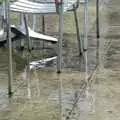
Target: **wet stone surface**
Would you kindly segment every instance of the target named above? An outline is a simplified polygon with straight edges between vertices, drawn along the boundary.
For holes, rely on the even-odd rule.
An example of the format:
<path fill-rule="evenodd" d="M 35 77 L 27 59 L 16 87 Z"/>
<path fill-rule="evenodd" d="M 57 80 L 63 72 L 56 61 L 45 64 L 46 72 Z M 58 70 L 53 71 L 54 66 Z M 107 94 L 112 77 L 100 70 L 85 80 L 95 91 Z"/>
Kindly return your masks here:
<path fill-rule="evenodd" d="M 35 69 L 30 71 L 29 77 L 27 77 L 28 73 L 25 68 L 26 62 L 25 54 L 14 52 L 13 57 L 14 79 L 12 83 L 13 85 L 13 96 L 10 98 L 8 98 L 7 93 L 7 71 L 8 67 L 7 62 L 7 51 L 4 47 L 0 49 L 0 56 L 1 54 L 0 65 L 0 120 L 81 120 L 120 120 L 120 113 L 119 115 L 120 108 L 120 102 L 119 104 L 120 96 L 120 73 L 119 75 L 120 70 L 119 66 L 120 62 L 119 35 L 120 28 L 119 27 L 119 7 L 120 6 L 116 7 L 120 2 L 119 0 L 110 0 L 105 2 L 102 8 L 101 19 L 101 37 L 98 42 L 95 37 L 95 26 L 93 26 L 89 33 L 89 47 L 88 52 L 85 53 L 83 57 L 80 58 L 77 54 L 77 48 L 76 41 L 71 40 L 76 39 L 74 34 L 68 35 L 65 34 L 65 38 L 63 54 L 63 73 L 57 75 L 55 71 L 56 65 L 52 63 L 52 69 L 50 65 L 43 69 Z M 45 57 L 51 57 L 56 54 L 53 49 L 49 54 L 45 52 Z M 99 63 L 96 72 L 95 70 L 95 66 Z M 89 85 L 88 82 L 88 78 L 90 78 Z M 42 53 L 40 51 L 37 55 Z M 34 57 L 31 59 L 36 60 Z M 32 52 L 35 53 L 35 51 Z"/>

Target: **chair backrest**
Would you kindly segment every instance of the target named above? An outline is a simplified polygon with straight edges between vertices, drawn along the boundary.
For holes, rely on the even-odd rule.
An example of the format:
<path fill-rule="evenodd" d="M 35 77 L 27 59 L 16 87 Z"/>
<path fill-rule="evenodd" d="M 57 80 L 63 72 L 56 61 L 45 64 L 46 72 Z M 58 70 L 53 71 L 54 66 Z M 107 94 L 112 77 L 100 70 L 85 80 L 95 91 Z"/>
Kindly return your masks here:
<path fill-rule="evenodd" d="M 72 10 L 73 9 L 73 5 L 75 5 L 74 9 L 75 8 L 78 6 L 79 2 L 78 1 L 80 0 L 14 0 L 20 2 L 21 5 L 22 2 L 26 4 L 26 7 L 28 5 L 27 2 L 29 3 L 30 1 L 37 2 L 44 4 L 46 4 L 48 5 L 45 5 L 47 7 L 56 7 L 56 10 L 54 8 L 50 10 L 53 10 L 53 12 L 57 11 L 55 12 L 59 13 L 62 9 L 65 13 L 65 11 Z M 50 5 L 50 6 L 48 4 L 53 4 L 55 5 Z M 31 2 L 30 4 L 32 4 Z M 43 5 L 41 5 L 43 6 L 45 6 Z M 34 8 L 36 8 L 35 6 Z M 30 9 L 29 7 L 28 9 Z"/>
<path fill-rule="evenodd" d="M 75 6 L 75 8 L 78 8 L 80 3 L 80 0 L 54 0 L 56 5 L 56 11 L 59 12 L 59 7 L 60 5 L 63 6 L 61 5 L 65 6 L 63 5 L 68 6 L 70 5 L 71 8 L 72 7 L 73 9 L 73 6 L 71 6 L 73 3 Z M 62 8 L 62 7 L 61 6 L 61 8 Z M 70 8 L 69 7 L 69 9 L 70 9 Z"/>
<path fill-rule="evenodd" d="M 65 0 L 31 0 L 33 1 L 37 2 L 35 1 L 45 3 L 55 4 L 56 6 L 56 12 L 59 12 L 59 5 L 63 5 L 62 4 Z M 69 0 L 66 0 L 67 1 Z"/>

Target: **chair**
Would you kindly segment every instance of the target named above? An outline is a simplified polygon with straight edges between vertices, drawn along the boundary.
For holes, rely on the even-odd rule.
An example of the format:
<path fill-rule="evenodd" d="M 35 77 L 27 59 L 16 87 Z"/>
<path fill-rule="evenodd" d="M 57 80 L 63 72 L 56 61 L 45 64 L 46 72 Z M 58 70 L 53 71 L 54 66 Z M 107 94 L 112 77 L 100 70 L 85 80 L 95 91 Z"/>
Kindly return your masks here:
<path fill-rule="evenodd" d="M 79 0 L 49 0 L 49 1 L 47 0 L 47 2 L 45 1 L 40 2 L 41 0 L 39 2 L 39 3 L 26 0 L 18 0 L 15 2 L 11 2 L 10 9 L 13 12 L 19 12 L 23 14 L 24 18 L 24 24 L 26 29 L 27 39 L 29 42 L 28 47 L 30 51 L 32 47 L 31 46 L 31 42 L 29 36 L 30 36 L 28 26 L 27 18 L 27 14 L 31 13 L 34 14 L 52 14 L 57 13 L 59 16 L 59 34 L 58 47 L 58 51 L 57 49 L 58 53 L 57 66 L 57 71 L 58 73 L 61 72 L 62 64 L 61 66 L 62 60 L 62 47 L 63 31 L 63 14 L 66 12 L 71 10 L 75 12 L 74 13 L 76 25 L 77 36 L 79 49 L 80 55 L 83 52 L 82 47 L 82 42 L 80 40 L 79 26 L 79 22 L 77 17 L 77 13 L 76 11 L 79 5 Z"/>
<path fill-rule="evenodd" d="M 26 37 L 28 42 L 28 50 L 30 53 L 32 48 L 30 38 L 31 37 L 30 32 L 31 29 L 28 26 L 27 18 L 27 14 L 43 14 L 48 14 L 57 13 L 59 16 L 59 33 L 58 48 L 58 52 L 57 67 L 57 71 L 58 73 L 61 72 L 61 68 L 62 52 L 62 48 L 63 30 L 63 14 L 68 11 L 70 10 L 74 11 L 75 20 L 76 24 L 76 29 L 77 33 L 78 43 L 80 53 L 84 52 L 83 51 L 82 46 L 82 41 L 80 41 L 79 24 L 77 17 L 77 13 L 76 11 L 79 5 L 79 0 L 71 0 L 67 1 L 59 0 L 53 0 L 53 2 L 50 1 L 46 2 L 42 3 L 44 2 L 39 3 L 31 2 L 27 0 L 18 0 L 14 2 L 14 1 L 10 3 L 9 4 L 9 0 L 2 0 L 6 3 L 5 5 L 6 15 L 7 34 L 7 38 L 9 50 L 9 71 L 8 90 L 8 94 L 11 95 L 12 93 L 12 87 L 11 82 L 13 78 L 12 71 L 12 51 L 11 34 L 10 24 L 9 15 L 9 10 L 13 12 L 18 12 L 23 14 L 23 18 L 25 30 L 23 33 Z M 50 38 L 53 39 L 56 41 L 58 40 L 52 37 Z M 45 37 L 46 39 L 46 36 Z M 47 39 L 48 41 L 48 38 Z"/>
<path fill-rule="evenodd" d="M 27 19 L 26 12 L 25 14 L 23 9 L 24 17 L 24 27 L 27 29 L 23 29 L 23 28 L 20 30 L 15 27 L 16 26 L 11 26 L 10 23 L 10 4 L 9 0 L 3 0 L 2 2 L 3 6 L 1 7 L 2 11 L 4 14 L 3 13 L 1 17 L 0 15 L 0 20 L 1 18 L 4 23 L 1 24 L 4 25 L 4 29 L 3 27 L 1 31 L 0 29 L 0 36 L 1 38 L 4 34 L 4 32 L 8 33 L 6 34 L 6 38 L 2 41 L 4 41 L 8 43 L 8 93 L 10 97 L 12 93 L 12 85 L 13 75 L 12 60 L 12 46 L 11 31 L 15 33 L 16 34 L 20 34 L 20 36 L 27 36 L 28 46 L 28 52 L 30 53 L 32 48 L 30 39 L 32 36 L 32 38 L 36 38 L 44 41 L 51 42 L 57 42 L 58 40 L 56 38 L 49 36 L 37 33 L 33 31 L 28 27 L 27 23 Z M 30 55 L 29 53 L 28 57 Z"/>
<path fill-rule="evenodd" d="M 12 78 L 13 80 L 12 71 L 12 48 L 11 37 L 11 33 L 9 17 L 9 10 L 13 12 L 18 12 L 23 14 L 24 28 L 22 32 L 26 37 L 28 44 L 28 52 L 30 53 L 32 49 L 32 46 L 30 38 L 33 37 L 37 37 L 35 36 L 39 35 L 39 39 L 43 39 L 44 36 L 44 39 L 44 40 L 48 40 L 49 39 L 53 40 L 57 42 L 57 39 L 52 37 L 47 36 L 48 37 L 47 39 L 45 38 L 47 37 L 43 35 L 43 36 L 40 37 L 40 34 L 33 36 L 30 34 L 35 32 L 31 30 L 28 25 L 28 19 L 27 14 L 50 14 L 57 13 L 59 16 L 59 34 L 58 45 L 58 49 L 57 68 L 57 72 L 59 73 L 61 72 L 62 64 L 61 66 L 62 58 L 62 48 L 63 30 L 63 14 L 66 12 L 71 10 L 74 11 L 75 20 L 76 24 L 76 29 L 77 33 L 78 43 L 80 54 L 83 52 L 82 45 L 82 41 L 80 41 L 79 24 L 79 22 L 77 18 L 77 11 L 76 11 L 79 5 L 79 0 L 71 0 L 67 1 L 59 0 L 53 0 L 53 2 L 50 1 L 46 2 L 42 3 L 44 2 L 39 3 L 33 2 L 26 0 L 18 0 L 14 2 L 14 1 L 10 3 L 9 4 L 9 0 L 6 0 L 6 14 L 7 32 L 7 37 L 9 48 L 9 71 L 8 92 L 10 96 L 12 92 L 11 84 Z"/>

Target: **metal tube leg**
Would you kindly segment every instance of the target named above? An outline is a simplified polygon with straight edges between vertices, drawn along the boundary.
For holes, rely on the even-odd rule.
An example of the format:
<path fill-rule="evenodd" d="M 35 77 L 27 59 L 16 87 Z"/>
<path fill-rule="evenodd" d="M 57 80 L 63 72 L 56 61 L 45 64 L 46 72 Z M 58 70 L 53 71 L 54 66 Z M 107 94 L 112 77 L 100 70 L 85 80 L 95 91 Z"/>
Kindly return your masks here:
<path fill-rule="evenodd" d="M 88 0 L 85 0 L 84 7 L 84 50 L 86 51 L 88 47 Z"/>
<path fill-rule="evenodd" d="M 26 32 L 26 37 L 28 44 L 28 50 L 31 51 L 32 49 L 32 43 L 29 36 L 28 24 L 27 15 L 26 14 L 22 14 L 24 15 L 24 21 Z"/>
<path fill-rule="evenodd" d="M 42 33 L 45 34 L 45 17 L 46 16 L 42 15 Z M 45 50 L 44 51 L 45 46 L 44 41 L 42 41 L 43 53 L 44 56 Z"/>
<path fill-rule="evenodd" d="M 12 61 L 12 48 L 11 35 L 10 23 L 9 14 L 9 0 L 6 0 L 6 15 L 7 25 L 6 23 L 7 27 L 6 25 L 7 29 L 7 39 L 8 43 L 7 41 L 8 45 L 8 95 L 11 96 L 12 92 L 12 86 L 13 74 Z"/>
<path fill-rule="evenodd" d="M 31 54 L 32 46 L 31 41 L 29 35 L 28 23 L 27 16 L 28 15 L 24 14 L 24 21 L 26 32 L 26 37 L 28 48 L 27 61 L 27 78 L 26 78 L 29 85 L 30 75 L 30 67 L 29 63 L 30 65 Z"/>
<path fill-rule="evenodd" d="M 33 15 L 33 16 L 32 20 L 33 18 L 32 23 L 33 21 L 32 25 L 32 28 L 35 32 L 36 24 L 36 15 Z"/>
<path fill-rule="evenodd" d="M 58 47 L 58 52 L 57 65 L 57 73 L 61 73 L 62 67 L 62 47 L 63 33 L 63 25 L 64 27 L 63 23 L 64 25 L 63 20 L 63 12 L 62 5 L 58 7 L 60 7 L 59 10 L 60 8 L 59 15 L 59 34 Z"/>
<path fill-rule="evenodd" d="M 58 98 L 59 96 L 59 116 L 60 120 L 62 120 L 63 114 L 63 112 L 62 107 L 63 109 L 62 100 L 62 95 L 63 85 L 61 75 L 59 75 L 58 78 L 58 83 L 59 93 L 57 94 L 59 94 Z"/>
<path fill-rule="evenodd" d="M 42 15 L 42 32 L 44 35 L 45 31 L 45 17 L 46 16 Z"/>
<path fill-rule="evenodd" d="M 99 24 L 99 0 L 96 0 L 96 32 L 97 38 L 101 38 L 100 37 Z"/>
<path fill-rule="evenodd" d="M 20 15 L 19 26 L 20 27 L 25 27 L 24 22 L 24 20 L 23 13 L 20 13 L 19 17 Z M 22 51 L 23 50 L 25 46 L 24 43 L 25 45 L 25 40 L 23 38 L 20 43 L 20 47 Z"/>
<path fill-rule="evenodd" d="M 75 5 L 73 5 L 74 12 L 74 16 L 76 25 L 77 39 L 78 41 L 79 55 L 82 55 L 83 53 L 83 45 L 82 47 L 83 43 L 82 45 L 82 39 L 80 39 L 80 35 L 79 22 L 77 15 L 77 13 Z"/>

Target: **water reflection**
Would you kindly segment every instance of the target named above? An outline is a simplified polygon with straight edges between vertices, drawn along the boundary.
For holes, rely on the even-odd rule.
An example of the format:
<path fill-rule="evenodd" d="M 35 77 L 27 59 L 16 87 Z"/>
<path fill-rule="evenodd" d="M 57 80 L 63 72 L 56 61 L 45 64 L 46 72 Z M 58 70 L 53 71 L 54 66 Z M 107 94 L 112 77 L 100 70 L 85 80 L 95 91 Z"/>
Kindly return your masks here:
<path fill-rule="evenodd" d="M 84 65 L 84 72 L 82 72 L 82 75 L 79 71 L 79 78 L 77 80 L 77 84 L 79 83 L 79 86 L 77 88 L 73 88 L 75 87 L 73 83 L 76 81 L 76 79 L 73 78 L 73 81 L 71 82 L 72 86 L 72 89 L 68 89 L 69 87 L 68 83 L 66 86 L 65 84 L 63 76 L 63 74 L 58 75 L 59 91 L 59 108 L 60 120 L 70 120 L 74 118 L 74 119 L 78 119 L 80 116 L 80 115 L 84 113 L 85 114 L 92 111 L 92 112 L 95 111 L 95 106 L 94 108 L 95 100 L 94 95 L 91 94 L 93 93 L 90 93 L 89 82 L 90 78 L 89 80 L 88 65 L 88 54 L 89 53 L 85 52 L 83 57 L 82 57 L 81 61 L 82 69 Z M 84 77 L 83 75 L 84 73 Z M 81 79 L 82 77 L 82 81 Z"/>
<path fill-rule="evenodd" d="M 57 57 L 56 55 L 55 57 L 47 58 L 42 60 L 36 61 L 34 61 L 30 63 L 30 69 L 36 69 L 48 67 L 53 66 L 55 63 L 56 65 Z"/>
<path fill-rule="evenodd" d="M 80 61 L 80 65 L 78 66 L 80 71 L 72 71 L 72 68 L 70 72 L 64 70 L 64 72 L 60 74 L 55 73 L 57 72 L 50 71 L 46 71 L 39 69 L 30 70 L 29 61 L 29 56 L 26 57 L 28 57 L 27 64 L 29 67 L 25 67 L 25 69 L 21 76 L 23 76 L 18 81 L 14 80 L 14 82 L 19 82 L 18 83 L 13 85 L 13 89 L 16 89 L 10 101 L 6 98 L 5 97 L 3 98 L 7 99 L 7 103 L 2 97 L 2 103 L 6 102 L 5 103 L 3 107 L 6 109 L 7 108 L 8 108 L 12 111 L 17 111 L 13 113 L 15 114 L 14 115 L 18 114 L 18 119 L 21 115 L 21 119 L 25 119 L 25 118 L 30 120 L 35 119 L 40 119 L 45 120 L 43 119 L 57 120 L 55 119 L 65 120 L 79 117 L 80 115 L 88 112 L 91 110 L 94 103 L 94 97 L 90 91 L 89 84 L 90 76 L 92 76 L 90 71 L 91 71 L 89 66 L 90 64 L 89 57 L 89 53 L 85 52 L 83 56 L 79 59 Z M 52 62 L 48 60 L 48 63 L 53 64 L 55 60 L 57 58 L 55 57 L 54 56 L 55 59 L 49 59 L 53 61 Z M 22 83 L 21 86 L 18 87 L 18 84 L 19 84 Z M 10 113 L 6 116 L 10 116 L 11 116 Z M 42 66 L 46 67 L 46 64 Z M 15 115 L 11 117 L 15 118 Z M 16 106 L 19 104 L 19 107 Z M 3 52 L 0 53 L 3 54 Z M 5 85 L 4 88 L 5 90 Z M 5 114 L 7 113 L 6 111 Z M 0 115 L 1 117 L 1 112 Z"/>

